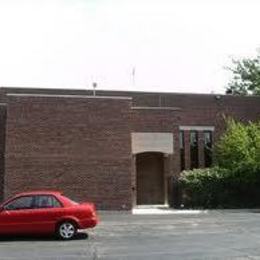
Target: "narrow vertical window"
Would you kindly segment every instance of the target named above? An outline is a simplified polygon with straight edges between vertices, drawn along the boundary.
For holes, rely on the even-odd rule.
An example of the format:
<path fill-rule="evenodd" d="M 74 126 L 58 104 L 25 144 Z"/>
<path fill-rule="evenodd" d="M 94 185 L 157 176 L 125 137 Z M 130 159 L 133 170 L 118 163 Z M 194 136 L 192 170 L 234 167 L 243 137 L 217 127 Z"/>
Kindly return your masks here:
<path fill-rule="evenodd" d="M 179 137 L 180 151 L 180 159 L 181 171 L 185 169 L 185 152 L 184 137 L 184 131 L 180 131 L 179 133 Z"/>
<path fill-rule="evenodd" d="M 196 168 L 198 168 L 199 164 L 198 155 L 198 132 L 196 131 L 190 131 L 190 167 L 191 169 Z"/>
<path fill-rule="evenodd" d="M 204 153 L 205 163 L 205 167 L 210 167 L 212 164 L 212 132 L 210 131 L 204 131 Z"/>

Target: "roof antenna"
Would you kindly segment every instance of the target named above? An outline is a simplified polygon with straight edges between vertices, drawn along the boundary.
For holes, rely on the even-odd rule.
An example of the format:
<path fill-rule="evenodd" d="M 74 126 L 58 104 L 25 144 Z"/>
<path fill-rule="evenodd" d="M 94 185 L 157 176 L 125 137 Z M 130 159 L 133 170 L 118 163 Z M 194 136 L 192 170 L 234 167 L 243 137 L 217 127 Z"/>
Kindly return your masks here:
<path fill-rule="evenodd" d="M 93 91 L 93 96 L 96 96 L 96 93 L 97 83 L 95 82 L 92 83 Z"/>
<path fill-rule="evenodd" d="M 131 72 L 132 76 L 132 85 L 135 86 L 135 82 L 136 70 L 135 65 L 132 69 L 132 74 Z"/>

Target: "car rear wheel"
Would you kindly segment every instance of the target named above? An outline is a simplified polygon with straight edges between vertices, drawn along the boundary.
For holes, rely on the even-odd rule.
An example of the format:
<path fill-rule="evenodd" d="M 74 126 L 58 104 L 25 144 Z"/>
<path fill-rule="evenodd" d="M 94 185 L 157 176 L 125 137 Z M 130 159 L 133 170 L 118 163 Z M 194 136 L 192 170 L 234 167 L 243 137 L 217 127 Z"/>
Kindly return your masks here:
<path fill-rule="evenodd" d="M 62 222 L 62 223 L 58 225 L 57 232 L 58 237 L 63 240 L 69 240 L 76 236 L 77 230 L 76 225 L 73 223 L 69 221 L 65 221 L 67 222 Z"/>

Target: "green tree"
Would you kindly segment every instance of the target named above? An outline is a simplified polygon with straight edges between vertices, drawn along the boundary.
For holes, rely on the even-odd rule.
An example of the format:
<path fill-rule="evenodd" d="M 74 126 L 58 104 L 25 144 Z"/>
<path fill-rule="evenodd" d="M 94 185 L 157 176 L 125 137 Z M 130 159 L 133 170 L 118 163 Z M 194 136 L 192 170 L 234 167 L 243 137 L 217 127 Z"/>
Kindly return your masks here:
<path fill-rule="evenodd" d="M 253 58 L 246 58 L 239 60 L 233 59 L 232 62 L 232 66 L 227 68 L 228 70 L 232 72 L 233 76 L 226 89 L 226 93 L 228 94 L 239 95 L 260 95 L 260 54 L 258 54 L 257 57 Z"/>
<path fill-rule="evenodd" d="M 249 174 L 257 172 L 260 170 L 260 123 L 255 123 L 243 124 L 239 122 L 233 120 L 229 120 L 227 124 L 227 130 L 216 145 L 215 149 L 217 165 L 222 168 L 228 169 L 235 174 L 239 173 L 243 173 L 245 177 Z"/>

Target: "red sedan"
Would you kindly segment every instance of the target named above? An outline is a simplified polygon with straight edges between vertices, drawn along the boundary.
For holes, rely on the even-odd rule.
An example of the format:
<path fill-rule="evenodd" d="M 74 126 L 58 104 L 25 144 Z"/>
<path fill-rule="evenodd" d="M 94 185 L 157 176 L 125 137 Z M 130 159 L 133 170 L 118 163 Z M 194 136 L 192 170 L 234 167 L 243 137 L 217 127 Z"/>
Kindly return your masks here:
<path fill-rule="evenodd" d="M 59 238 L 67 240 L 73 238 L 79 229 L 83 229 L 95 227 L 98 221 L 94 204 L 92 203 L 82 203 L 80 204 L 73 201 L 64 196 L 59 192 L 39 191 L 34 192 L 28 192 L 19 194 L 5 202 L 0 207 L 0 234 L 56 234 Z"/>

